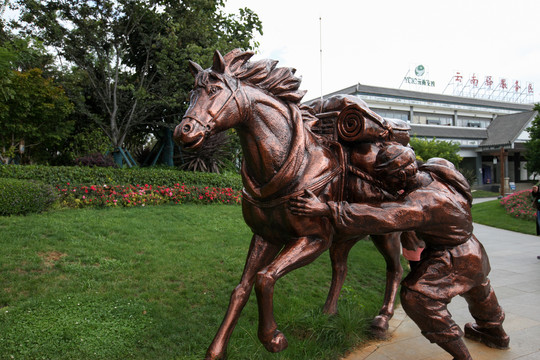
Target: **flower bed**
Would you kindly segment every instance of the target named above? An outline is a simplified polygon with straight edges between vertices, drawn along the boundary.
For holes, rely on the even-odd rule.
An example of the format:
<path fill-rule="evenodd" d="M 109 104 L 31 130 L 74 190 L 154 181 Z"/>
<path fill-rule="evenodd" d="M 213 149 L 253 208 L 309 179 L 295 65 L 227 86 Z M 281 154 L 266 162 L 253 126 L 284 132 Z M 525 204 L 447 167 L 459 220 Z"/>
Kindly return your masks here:
<path fill-rule="evenodd" d="M 213 203 L 220 204 L 240 204 L 241 200 L 241 192 L 230 188 L 222 188 L 187 186 L 183 184 L 175 184 L 173 187 L 145 185 L 109 186 L 105 185 L 101 186 L 94 185 L 90 186 L 73 186 L 68 183 L 66 187 L 57 187 L 58 192 L 61 194 L 60 201 L 61 206 L 78 208 L 87 207 L 126 207 L 158 205 L 168 203 L 178 204 L 189 203 L 209 204 Z"/>
<path fill-rule="evenodd" d="M 501 205 L 504 207 L 507 213 L 517 218 L 521 218 L 529 220 L 536 220 L 536 210 L 533 205 L 532 200 L 531 194 L 531 190 L 527 189 L 509 195 L 505 197 L 500 200 Z"/>

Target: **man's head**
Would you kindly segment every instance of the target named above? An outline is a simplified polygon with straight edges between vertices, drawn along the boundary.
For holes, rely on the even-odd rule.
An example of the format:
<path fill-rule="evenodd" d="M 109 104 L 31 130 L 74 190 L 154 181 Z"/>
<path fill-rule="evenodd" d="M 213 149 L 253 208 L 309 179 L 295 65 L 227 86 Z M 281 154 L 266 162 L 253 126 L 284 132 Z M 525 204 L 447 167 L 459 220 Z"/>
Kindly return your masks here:
<path fill-rule="evenodd" d="M 375 173 L 379 180 L 382 181 L 390 192 L 395 193 L 412 187 L 416 182 L 416 174 L 418 170 L 415 153 L 411 148 L 396 144 L 395 144 L 381 148 L 377 155 L 375 165 Z"/>

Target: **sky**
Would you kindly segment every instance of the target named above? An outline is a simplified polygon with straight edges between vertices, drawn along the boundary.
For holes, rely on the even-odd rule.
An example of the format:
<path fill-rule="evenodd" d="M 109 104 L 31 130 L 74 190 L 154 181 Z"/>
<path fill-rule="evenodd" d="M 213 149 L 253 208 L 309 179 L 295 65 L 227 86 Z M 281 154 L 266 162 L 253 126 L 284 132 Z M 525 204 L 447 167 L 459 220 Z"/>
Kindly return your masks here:
<path fill-rule="evenodd" d="M 481 86 L 487 76 L 491 76 L 495 87 L 505 78 L 509 87 L 519 80 L 520 92 L 528 88 L 527 83 L 533 83 L 534 102 L 540 102 L 540 0 L 456 0 L 452 1 L 440 0 L 291 0 L 226 0 L 225 12 L 237 14 L 239 8 L 247 7 L 257 13 L 263 24 L 263 35 L 256 38 L 260 45 L 254 59 L 271 58 L 279 61 L 278 66 L 294 67 L 302 78 L 302 89 L 307 90 L 305 101 L 358 84 L 452 94 L 454 87 L 451 83 L 458 71 L 463 76 L 462 84 L 476 76 Z M 402 83 L 405 76 L 414 76 L 414 67 L 423 65 L 426 73 L 421 77 L 430 81 L 431 86 L 414 87 Z"/>

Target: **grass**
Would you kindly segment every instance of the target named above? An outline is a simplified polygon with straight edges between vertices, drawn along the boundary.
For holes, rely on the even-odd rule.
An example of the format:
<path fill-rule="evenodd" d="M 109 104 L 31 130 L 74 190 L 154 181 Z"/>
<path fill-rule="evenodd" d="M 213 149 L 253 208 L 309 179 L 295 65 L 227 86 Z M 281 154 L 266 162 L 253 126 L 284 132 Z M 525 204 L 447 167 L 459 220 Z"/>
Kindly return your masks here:
<path fill-rule="evenodd" d="M 534 221 L 526 220 L 520 218 L 516 218 L 506 213 L 505 208 L 501 205 L 499 199 L 485 202 L 472 205 L 472 213 L 473 221 L 482 224 L 502 229 L 514 231 L 532 235 L 536 235 L 536 229 Z"/>
<path fill-rule="evenodd" d="M 27 216 L 0 217 L 0 359 L 201 359 L 216 331 L 226 310 L 230 294 L 240 278 L 251 235 L 241 216 L 241 208 L 237 206 L 184 205 L 137 208 L 65 210 Z M 275 313 L 277 321 L 289 340 L 289 348 L 280 354 L 267 353 L 257 339 L 257 308 L 253 293 L 230 340 L 229 359 L 335 359 L 367 338 L 369 322 L 382 304 L 385 272 L 384 261 L 370 241 L 362 241 L 352 250 L 349 260 L 350 270 L 340 302 L 339 316 L 329 317 L 321 312 L 329 286 L 331 271 L 327 253 L 309 266 L 297 270 L 278 281 L 275 291 Z"/>
<path fill-rule="evenodd" d="M 493 192 L 482 190 L 473 190 L 472 193 L 473 198 L 480 198 L 493 197 L 497 197 L 501 194 L 497 192 Z"/>

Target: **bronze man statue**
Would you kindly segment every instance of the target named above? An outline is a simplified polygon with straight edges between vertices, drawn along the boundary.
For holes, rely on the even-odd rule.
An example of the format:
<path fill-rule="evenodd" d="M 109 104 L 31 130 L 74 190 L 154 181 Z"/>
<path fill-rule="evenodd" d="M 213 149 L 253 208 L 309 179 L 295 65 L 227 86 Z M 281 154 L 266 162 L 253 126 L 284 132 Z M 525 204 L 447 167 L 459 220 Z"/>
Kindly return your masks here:
<path fill-rule="evenodd" d="M 456 294 L 463 296 L 469 305 L 470 312 L 476 322 L 465 324 L 465 336 L 484 343 L 488 346 L 503 349 L 508 347 L 509 339 L 502 326 L 504 314 L 487 277 L 490 270 L 488 257 L 482 245 L 473 234 L 473 227 L 470 208 L 472 200 L 469 186 L 465 178 L 445 159 L 431 159 L 418 168 L 413 150 L 396 144 L 381 149 L 377 155 L 375 169 L 379 179 L 383 179 L 388 192 L 396 195 L 396 200 L 374 203 L 321 202 L 313 193 L 307 192 L 305 197 L 298 197 L 289 202 L 293 213 L 306 216 L 324 216 L 331 220 L 337 231 L 351 233 L 383 234 L 396 231 L 413 231 L 426 245 L 421 261 L 403 281 L 400 295 L 403 308 L 408 315 L 419 327 L 426 338 L 435 343 L 459 360 L 472 359 L 470 354 L 462 339 L 463 332 L 453 320 L 446 306 Z"/>

